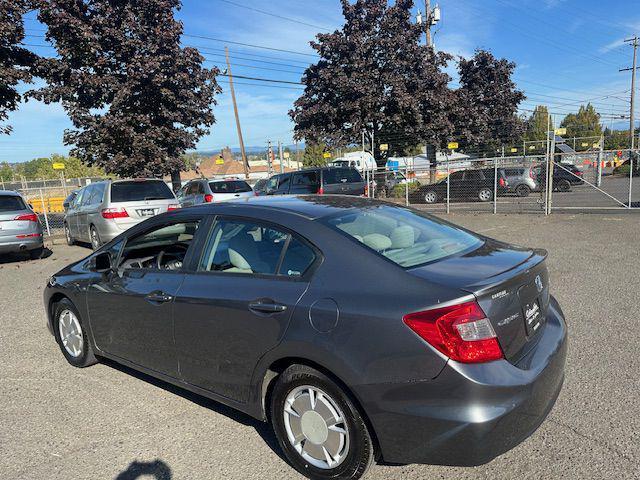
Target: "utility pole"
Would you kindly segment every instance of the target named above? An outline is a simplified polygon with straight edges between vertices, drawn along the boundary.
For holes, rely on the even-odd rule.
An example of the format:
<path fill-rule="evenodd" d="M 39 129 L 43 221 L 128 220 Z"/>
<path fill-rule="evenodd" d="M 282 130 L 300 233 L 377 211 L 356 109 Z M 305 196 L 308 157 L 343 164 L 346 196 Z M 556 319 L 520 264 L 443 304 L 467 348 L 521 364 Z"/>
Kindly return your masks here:
<path fill-rule="evenodd" d="M 426 42 L 427 46 L 432 46 L 430 27 L 431 27 L 431 15 L 430 0 L 425 0 L 425 28 Z"/>
<path fill-rule="evenodd" d="M 637 49 L 639 44 L 638 41 L 639 39 L 637 35 L 633 35 L 635 37 L 623 40 L 626 43 L 631 43 L 633 47 L 633 63 L 631 68 L 620 69 L 620 72 L 632 70 L 630 105 L 630 146 L 633 150 L 635 146 L 635 138 L 634 134 L 635 126 L 634 112 L 635 102 L 635 84 L 637 65 Z"/>
<path fill-rule="evenodd" d="M 242 133 L 239 117 L 235 94 L 234 89 L 233 79 L 231 69 L 229 56 L 228 47 L 225 46 L 225 54 L 227 66 L 227 72 L 229 80 L 230 90 L 234 111 L 237 130 L 241 152 L 242 159 L 245 177 L 245 179 L 249 179 L 248 168 L 248 163 L 245 150 Z"/>
<path fill-rule="evenodd" d="M 278 140 L 279 161 L 280 163 L 280 173 L 284 173 L 284 164 L 283 151 L 282 142 Z"/>
<path fill-rule="evenodd" d="M 268 140 L 267 160 L 268 174 L 269 178 L 272 174 L 272 149 L 271 142 L 272 141 Z"/>

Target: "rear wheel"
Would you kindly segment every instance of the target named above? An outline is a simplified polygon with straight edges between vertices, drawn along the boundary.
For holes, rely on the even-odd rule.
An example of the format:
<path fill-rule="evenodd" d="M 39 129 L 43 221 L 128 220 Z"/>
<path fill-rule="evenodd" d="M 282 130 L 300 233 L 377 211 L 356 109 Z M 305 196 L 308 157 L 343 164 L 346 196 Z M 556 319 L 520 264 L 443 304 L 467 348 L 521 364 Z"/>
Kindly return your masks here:
<path fill-rule="evenodd" d="M 430 204 L 436 203 L 438 199 L 438 194 L 434 191 L 430 190 L 425 193 L 423 198 L 424 198 L 425 203 Z"/>
<path fill-rule="evenodd" d="M 292 466 L 301 473 L 311 479 L 358 479 L 369 469 L 374 460 L 373 441 L 364 420 L 351 400 L 339 386 L 321 372 L 303 365 L 294 365 L 285 370 L 276 381 L 271 397 L 270 416 L 274 431 L 281 447 Z"/>
<path fill-rule="evenodd" d="M 90 239 L 93 250 L 97 250 L 102 244 L 101 240 L 96 228 L 92 225 L 90 228 Z"/>
<path fill-rule="evenodd" d="M 493 193 L 491 189 L 487 188 L 483 188 L 479 190 L 478 195 L 479 200 L 483 202 L 487 202 L 492 200 L 493 198 Z"/>
<path fill-rule="evenodd" d="M 75 240 L 72 236 L 69 227 L 67 223 L 65 223 L 64 226 L 65 237 L 66 239 L 67 245 L 72 246 L 75 244 Z"/>
<path fill-rule="evenodd" d="M 569 181 L 565 179 L 564 179 L 557 181 L 556 187 L 558 191 L 562 192 L 566 192 L 570 191 L 571 187 L 571 185 Z"/>
<path fill-rule="evenodd" d="M 88 336 L 82 320 L 76 308 L 70 300 L 64 298 L 54 305 L 53 309 L 54 321 L 54 331 L 56 340 L 63 354 L 68 362 L 75 367 L 86 367 L 97 363 L 97 361 L 90 344 Z"/>
<path fill-rule="evenodd" d="M 524 184 L 523 184 L 516 186 L 516 194 L 520 197 L 526 197 L 530 194 L 531 190 L 530 187 Z"/>

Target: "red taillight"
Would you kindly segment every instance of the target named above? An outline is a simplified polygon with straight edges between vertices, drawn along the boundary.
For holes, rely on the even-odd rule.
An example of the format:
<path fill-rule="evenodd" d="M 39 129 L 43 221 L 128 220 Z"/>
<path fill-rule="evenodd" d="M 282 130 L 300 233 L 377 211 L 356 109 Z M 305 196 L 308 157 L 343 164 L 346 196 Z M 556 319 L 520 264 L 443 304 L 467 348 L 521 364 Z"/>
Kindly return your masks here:
<path fill-rule="evenodd" d="M 505 187 L 506 186 L 506 182 L 504 178 L 500 178 L 499 180 L 499 184 L 501 187 Z"/>
<path fill-rule="evenodd" d="M 579 176 L 583 176 L 583 172 L 578 170 L 577 170 L 573 173 L 575 173 L 575 175 Z"/>
<path fill-rule="evenodd" d="M 182 207 L 178 204 L 170 204 L 169 206 L 168 204 L 167 211 L 169 211 L 176 210 L 181 208 Z"/>
<path fill-rule="evenodd" d="M 363 196 L 364 196 L 368 197 L 369 195 L 369 188 L 368 184 L 365 184 L 364 188 L 364 192 Z"/>
<path fill-rule="evenodd" d="M 453 360 L 464 363 L 475 363 L 486 362 L 503 358 L 503 353 L 496 337 L 495 331 L 479 305 L 474 301 L 461 304 L 408 314 L 403 317 L 403 322 L 418 335 L 432 346 Z"/>
<path fill-rule="evenodd" d="M 317 192 L 318 195 L 322 195 L 324 194 L 324 190 L 322 186 L 320 186 Z"/>
<path fill-rule="evenodd" d="M 204 197 L 204 202 L 207 203 L 212 203 L 214 199 L 213 195 L 209 194 L 205 194 Z"/>
<path fill-rule="evenodd" d="M 38 218 L 36 214 L 34 213 L 30 213 L 32 214 L 26 214 L 20 215 L 14 218 L 14 220 L 23 221 L 27 221 L 38 222 Z"/>
<path fill-rule="evenodd" d="M 42 235 L 39 233 L 34 233 L 30 234 L 26 234 L 16 235 L 16 238 L 22 239 L 24 238 L 28 238 L 39 237 Z"/>
<path fill-rule="evenodd" d="M 117 208 L 108 208 L 102 209 L 101 214 L 103 218 L 108 219 L 125 218 L 129 216 L 126 210 L 122 206 Z"/>

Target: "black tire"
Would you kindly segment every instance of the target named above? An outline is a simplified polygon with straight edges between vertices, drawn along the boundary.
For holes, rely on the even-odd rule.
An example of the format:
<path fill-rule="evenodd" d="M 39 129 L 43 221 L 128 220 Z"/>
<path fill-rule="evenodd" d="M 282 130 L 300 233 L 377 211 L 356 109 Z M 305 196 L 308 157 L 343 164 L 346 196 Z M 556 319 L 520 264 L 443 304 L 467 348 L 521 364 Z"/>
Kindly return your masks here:
<path fill-rule="evenodd" d="M 426 190 L 421 196 L 424 203 L 428 204 L 432 204 L 437 203 L 439 197 L 436 191 L 432 190 Z"/>
<path fill-rule="evenodd" d="M 33 260 L 36 260 L 41 258 L 43 254 L 44 250 L 44 247 L 40 247 L 29 251 L 30 258 Z"/>
<path fill-rule="evenodd" d="M 67 244 L 67 245 L 72 246 L 75 244 L 75 240 L 72 236 L 69 228 L 67 223 L 65 221 L 64 226 L 65 236 Z"/>
<path fill-rule="evenodd" d="M 358 479 L 364 475 L 374 462 L 375 458 L 373 441 L 366 423 L 358 409 L 348 395 L 333 381 L 328 377 L 315 369 L 302 365 L 293 365 L 285 370 L 277 379 L 272 391 L 270 399 L 270 420 L 280 446 L 289 462 L 296 470 L 310 479 L 321 480 Z M 320 468 L 309 463 L 293 446 L 289 440 L 285 426 L 284 407 L 287 396 L 297 388 L 306 385 L 319 389 L 326 393 L 342 412 L 344 417 L 344 424 L 348 433 L 348 450 L 343 460 L 334 468 Z M 310 440 L 301 441 L 302 446 Z"/>
<path fill-rule="evenodd" d="M 99 234 L 95 226 L 91 225 L 90 228 L 90 239 L 91 245 L 93 250 L 97 250 L 102 244 Z"/>
<path fill-rule="evenodd" d="M 481 188 L 478 192 L 478 199 L 482 202 L 487 202 L 493 200 L 493 191 L 489 188 Z"/>
<path fill-rule="evenodd" d="M 571 185 L 569 181 L 565 179 L 563 179 L 558 181 L 556 185 L 556 189 L 561 192 L 567 192 L 571 190 Z"/>
<path fill-rule="evenodd" d="M 73 367 L 83 368 L 98 363 L 93 351 L 88 331 L 78 311 L 72 302 L 65 298 L 53 305 L 53 325 L 55 338 L 65 358 Z M 72 312 L 76 317 L 79 323 L 83 339 L 80 353 L 76 356 L 71 355 L 64 346 L 60 333 L 60 316 L 67 311 Z"/>
<path fill-rule="evenodd" d="M 517 186 L 515 190 L 516 194 L 520 197 L 528 197 L 531 192 L 531 190 L 529 186 L 525 184 L 521 184 Z"/>

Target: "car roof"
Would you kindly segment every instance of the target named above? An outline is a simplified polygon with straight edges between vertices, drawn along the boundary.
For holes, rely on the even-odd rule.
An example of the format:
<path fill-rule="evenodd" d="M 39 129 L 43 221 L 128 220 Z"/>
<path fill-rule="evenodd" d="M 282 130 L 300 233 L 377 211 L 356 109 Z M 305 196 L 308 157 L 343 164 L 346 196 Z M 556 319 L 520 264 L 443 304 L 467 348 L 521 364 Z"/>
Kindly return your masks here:
<path fill-rule="evenodd" d="M 374 208 L 381 205 L 398 206 L 386 202 L 362 197 L 342 195 L 285 195 L 281 196 L 266 196 L 250 197 L 242 199 L 235 199 L 231 201 L 211 204 L 205 204 L 189 208 L 210 210 L 214 213 L 222 214 L 227 213 L 232 214 L 233 210 L 244 208 L 255 209 L 255 215 L 259 215 L 260 210 L 278 210 L 282 212 L 301 216 L 313 220 L 346 211 L 367 208 Z"/>
<path fill-rule="evenodd" d="M 0 195 L 12 196 L 16 196 L 21 197 L 21 194 L 16 191 L 8 190 L 0 190 Z"/>

